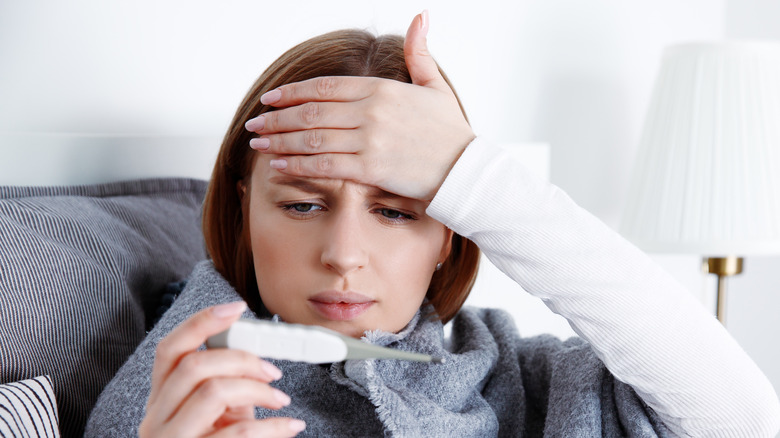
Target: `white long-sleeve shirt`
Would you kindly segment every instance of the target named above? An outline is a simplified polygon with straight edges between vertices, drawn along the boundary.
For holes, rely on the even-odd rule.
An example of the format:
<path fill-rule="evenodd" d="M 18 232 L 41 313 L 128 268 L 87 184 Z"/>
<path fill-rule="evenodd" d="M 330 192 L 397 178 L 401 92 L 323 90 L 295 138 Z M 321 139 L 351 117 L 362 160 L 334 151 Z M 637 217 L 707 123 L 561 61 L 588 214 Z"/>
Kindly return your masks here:
<path fill-rule="evenodd" d="M 769 381 L 718 321 L 713 317 L 678 283 L 644 254 L 571 200 L 563 191 L 535 177 L 511 154 L 479 138 L 469 145 L 451 171 L 428 208 L 427 213 L 461 235 L 474 241 L 495 265 L 531 294 L 542 299 L 550 309 L 566 318 L 577 333 L 591 344 L 596 353 L 616 378 L 632 386 L 640 397 L 655 411 L 673 433 L 683 436 L 731 437 L 773 437 L 780 427 L 780 403 Z"/>

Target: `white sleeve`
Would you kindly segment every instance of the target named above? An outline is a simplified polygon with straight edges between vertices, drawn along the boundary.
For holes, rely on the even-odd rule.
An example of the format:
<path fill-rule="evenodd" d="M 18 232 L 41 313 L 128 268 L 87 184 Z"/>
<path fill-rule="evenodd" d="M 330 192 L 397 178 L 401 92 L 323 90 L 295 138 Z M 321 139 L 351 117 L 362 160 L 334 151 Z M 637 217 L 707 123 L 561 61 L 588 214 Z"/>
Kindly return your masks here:
<path fill-rule="evenodd" d="M 704 309 L 687 291 L 644 254 L 575 203 L 560 189 L 536 178 L 506 151 L 478 139 L 469 145 L 448 176 L 427 210 L 428 214 L 461 235 L 474 241 L 495 265 L 533 295 L 540 298 L 555 312 L 567 318 L 574 330 L 591 344 L 597 354 L 616 378 L 632 386 L 640 397 L 654 410 L 674 433 L 684 436 L 743 437 L 773 437 L 780 426 L 780 403 L 769 381 L 719 322 Z"/>

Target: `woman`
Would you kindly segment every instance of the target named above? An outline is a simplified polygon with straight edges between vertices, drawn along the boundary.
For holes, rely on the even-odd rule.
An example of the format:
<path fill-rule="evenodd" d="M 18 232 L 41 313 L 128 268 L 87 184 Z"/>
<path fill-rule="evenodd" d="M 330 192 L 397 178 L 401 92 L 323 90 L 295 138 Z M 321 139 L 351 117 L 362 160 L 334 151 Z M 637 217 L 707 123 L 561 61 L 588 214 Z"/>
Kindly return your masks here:
<path fill-rule="evenodd" d="M 570 201 L 562 192 L 534 179 L 518 162 L 473 135 L 449 84 L 425 49 L 426 13 L 413 20 L 406 38 L 373 37 L 363 32 L 335 32 L 304 42 L 281 57 L 261 76 L 240 107 L 220 151 L 204 208 L 204 231 L 212 261 L 198 264 L 184 292 L 100 397 L 87 429 L 87 435 L 124 434 L 147 436 L 292 436 L 301 432 L 313 436 L 673 436 L 772 436 L 778 428 L 780 406 L 768 381 L 722 327 L 644 255 Z M 242 314 L 246 317 L 273 317 L 288 322 L 320 325 L 382 345 L 445 356 L 444 366 L 381 360 L 351 361 L 323 366 L 263 360 L 237 350 L 202 350 L 204 339 L 225 329 Z M 460 309 L 476 273 L 478 252 L 473 241 L 507 274 L 567 319 L 584 340 L 520 339 L 509 317 L 501 311 Z M 452 339 L 443 341 L 441 323 L 453 319 Z"/>

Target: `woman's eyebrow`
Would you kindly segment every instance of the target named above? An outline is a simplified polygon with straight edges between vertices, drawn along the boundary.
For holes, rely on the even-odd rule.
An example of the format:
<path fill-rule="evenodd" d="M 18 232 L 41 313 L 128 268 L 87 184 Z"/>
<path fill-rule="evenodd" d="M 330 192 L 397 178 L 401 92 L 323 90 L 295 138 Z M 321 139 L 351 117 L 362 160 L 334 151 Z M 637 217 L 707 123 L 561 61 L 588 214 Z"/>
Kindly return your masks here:
<path fill-rule="evenodd" d="M 330 193 L 332 190 L 327 187 L 323 184 L 318 183 L 313 180 L 286 176 L 276 176 L 269 179 L 269 182 L 274 184 L 293 187 L 308 193 L 319 194 Z"/>
<path fill-rule="evenodd" d="M 268 182 L 279 185 L 293 187 L 308 193 L 315 194 L 328 194 L 333 192 L 334 188 L 329 187 L 327 183 L 319 183 L 316 179 L 285 176 L 279 176 L 271 177 Z M 366 186 L 366 192 L 367 196 L 377 199 L 396 200 L 410 200 L 408 198 L 395 194 L 373 186 Z M 321 181 L 328 181 L 326 178 Z"/>
<path fill-rule="evenodd" d="M 368 195 L 374 198 L 380 199 L 395 200 L 406 200 L 410 199 L 384 190 L 377 187 L 370 187 L 368 191 Z"/>

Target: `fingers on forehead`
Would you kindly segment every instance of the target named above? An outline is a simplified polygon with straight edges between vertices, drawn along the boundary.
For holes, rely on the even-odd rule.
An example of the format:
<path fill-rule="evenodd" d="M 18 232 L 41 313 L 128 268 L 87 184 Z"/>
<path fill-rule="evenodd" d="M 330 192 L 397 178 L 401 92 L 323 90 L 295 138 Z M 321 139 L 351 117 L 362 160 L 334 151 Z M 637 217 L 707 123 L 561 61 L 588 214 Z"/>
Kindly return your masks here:
<path fill-rule="evenodd" d="M 278 103 L 282 106 L 295 105 L 312 101 L 349 101 L 363 99 L 371 93 L 377 78 L 367 77 L 333 76 L 325 76 L 280 86 L 281 98 Z"/>

